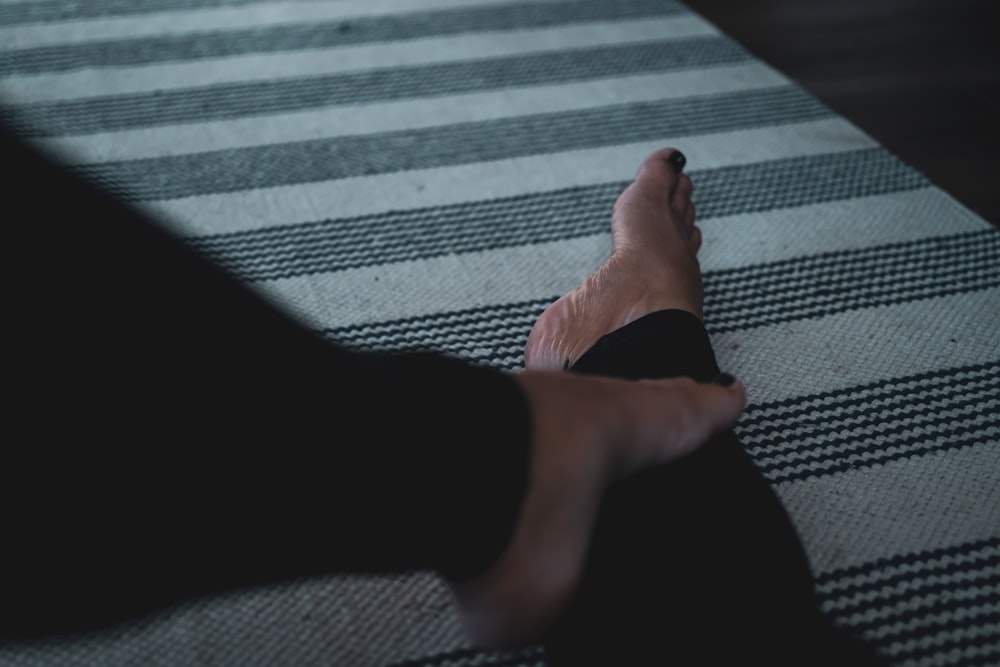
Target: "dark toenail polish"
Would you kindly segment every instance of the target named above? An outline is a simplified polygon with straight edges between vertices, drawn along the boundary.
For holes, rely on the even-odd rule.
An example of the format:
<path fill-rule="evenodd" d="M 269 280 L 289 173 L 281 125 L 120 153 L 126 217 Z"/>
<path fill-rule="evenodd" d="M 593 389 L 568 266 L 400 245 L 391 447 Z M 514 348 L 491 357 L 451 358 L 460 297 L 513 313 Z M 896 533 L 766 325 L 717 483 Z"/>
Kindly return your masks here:
<path fill-rule="evenodd" d="M 736 381 L 735 377 L 727 373 L 721 373 L 712 380 L 712 383 L 724 387 L 728 387 L 733 385 Z"/>
<path fill-rule="evenodd" d="M 676 173 L 680 174 L 686 164 L 686 157 L 681 151 L 674 151 L 668 158 L 668 162 L 672 165 Z"/>

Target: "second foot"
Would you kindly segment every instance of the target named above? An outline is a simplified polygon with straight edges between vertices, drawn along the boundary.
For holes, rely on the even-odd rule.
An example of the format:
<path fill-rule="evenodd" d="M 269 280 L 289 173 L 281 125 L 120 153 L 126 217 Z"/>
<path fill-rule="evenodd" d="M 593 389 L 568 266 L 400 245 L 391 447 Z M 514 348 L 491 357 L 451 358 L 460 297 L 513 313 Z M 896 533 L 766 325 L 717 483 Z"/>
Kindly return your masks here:
<path fill-rule="evenodd" d="M 688 176 L 679 171 L 684 159 L 676 149 L 666 148 L 649 155 L 640 166 L 634 180 L 613 205 L 611 225 L 612 251 L 605 263 L 577 287 L 549 306 L 538 319 L 529 335 L 525 351 L 525 366 L 530 369 L 567 369 L 603 336 L 653 312 L 668 309 L 681 309 L 702 317 L 703 286 L 697 254 L 701 244 L 701 232 L 695 224 L 695 208 L 692 200 L 693 184 Z"/>

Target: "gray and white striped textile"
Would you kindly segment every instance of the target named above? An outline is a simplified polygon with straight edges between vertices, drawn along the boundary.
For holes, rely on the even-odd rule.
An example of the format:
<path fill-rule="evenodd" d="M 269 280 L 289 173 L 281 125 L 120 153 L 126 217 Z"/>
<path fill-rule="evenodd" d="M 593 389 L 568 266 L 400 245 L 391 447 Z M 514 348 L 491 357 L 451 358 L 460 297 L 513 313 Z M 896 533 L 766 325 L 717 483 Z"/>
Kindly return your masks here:
<path fill-rule="evenodd" d="M 705 241 L 706 318 L 722 367 L 746 381 L 751 401 L 738 434 L 798 526 L 816 573 L 823 608 L 836 622 L 873 642 L 896 666 L 1000 665 L 1000 232 L 677 0 L 0 0 L 0 114 L 75 169 L 161 217 L 192 244 L 328 338 L 359 348 L 436 350 L 500 369 L 517 369 L 529 327 L 545 306 L 600 265 L 608 251 L 610 206 L 648 152 L 670 144 L 686 152 Z M 2 665 L 156 665 L 545 666 L 541 648 L 502 654 L 478 651 L 463 637 L 445 587 L 430 573 L 380 577 L 334 576 L 195 601 L 112 632 L 72 640 L 0 648 Z"/>

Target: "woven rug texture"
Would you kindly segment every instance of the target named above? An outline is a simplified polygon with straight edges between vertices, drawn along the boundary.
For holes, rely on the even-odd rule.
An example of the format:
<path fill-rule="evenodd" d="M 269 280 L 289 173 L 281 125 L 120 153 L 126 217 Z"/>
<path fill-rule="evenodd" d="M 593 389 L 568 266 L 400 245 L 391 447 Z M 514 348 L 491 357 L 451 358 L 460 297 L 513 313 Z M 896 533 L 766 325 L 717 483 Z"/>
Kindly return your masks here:
<path fill-rule="evenodd" d="M 1000 665 L 1000 233 L 843 118 L 676 0 L 0 0 L 0 114 L 34 142 L 57 153 L 69 167 L 160 217 L 190 243 L 329 339 L 360 349 L 432 349 L 500 369 L 519 369 L 528 330 L 545 307 L 599 266 L 609 251 L 610 206 L 647 154 L 666 145 L 685 151 L 704 237 L 705 317 L 721 366 L 746 382 L 751 402 L 737 430 L 742 442 L 791 513 L 813 566 L 824 613 L 875 645 L 895 666 Z M 463 636 L 445 586 L 430 572 L 391 576 L 329 576 L 191 602 L 114 631 L 69 641 L 0 647 L 0 665 L 136 665 L 450 667 L 547 665 L 541 648 L 501 654 L 475 650 Z"/>

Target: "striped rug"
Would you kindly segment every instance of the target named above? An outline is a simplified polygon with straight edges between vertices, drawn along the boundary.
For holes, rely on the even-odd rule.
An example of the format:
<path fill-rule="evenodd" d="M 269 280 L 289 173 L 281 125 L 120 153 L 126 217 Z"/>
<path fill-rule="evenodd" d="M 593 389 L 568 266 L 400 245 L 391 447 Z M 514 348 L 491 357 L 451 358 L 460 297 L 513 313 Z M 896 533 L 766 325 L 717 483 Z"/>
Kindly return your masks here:
<path fill-rule="evenodd" d="M 500 369 L 517 369 L 529 327 L 545 306 L 598 266 L 609 249 L 609 207 L 645 155 L 667 144 L 686 152 L 705 240 L 706 319 L 723 368 L 745 379 L 752 401 L 738 430 L 744 444 L 788 507 L 812 560 L 825 613 L 879 648 L 896 665 L 1000 665 L 1000 233 L 856 128 L 676 0 L 0 0 L 0 115 L 68 165 L 161 217 L 191 243 L 325 336 L 357 348 L 433 349 Z M 445 587 L 430 573 L 381 577 L 334 576 L 234 594 L 174 608 L 129 627 L 79 640 L 0 648 L 2 665 L 156 665 L 545 666 L 541 648 L 503 654 L 474 650 L 463 636 Z"/>

